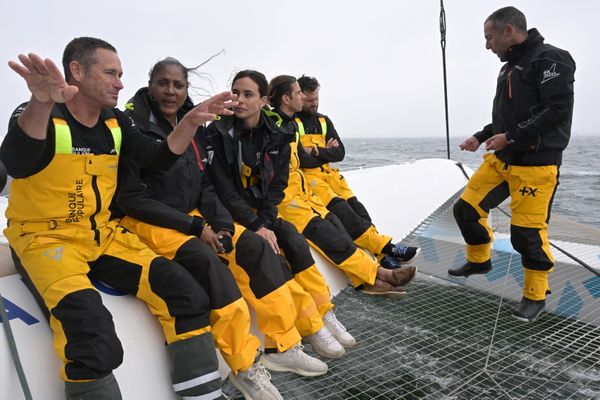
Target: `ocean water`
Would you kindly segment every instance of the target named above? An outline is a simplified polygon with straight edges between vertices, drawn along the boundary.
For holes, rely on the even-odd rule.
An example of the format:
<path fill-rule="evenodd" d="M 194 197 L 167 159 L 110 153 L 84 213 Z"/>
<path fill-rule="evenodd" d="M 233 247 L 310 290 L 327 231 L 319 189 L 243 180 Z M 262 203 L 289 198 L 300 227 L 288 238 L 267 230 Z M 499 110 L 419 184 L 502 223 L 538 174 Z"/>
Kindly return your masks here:
<path fill-rule="evenodd" d="M 600 228 L 600 213 L 597 206 L 600 195 L 600 136 L 581 136 L 573 135 L 570 143 L 563 156 L 563 164 L 560 169 L 559 185 L 555 198 L 552 213 L 593 227 Z M 423 158 L 447 158 L 447 149 L 445 137 L 435 138 L 350 138 L 346 139 L 342 137 L 346 150 L 346 159 L 337 165 L 342 169 L 351 169 L 405 162 Z M 450 158 L 460 162 L 474 169 L 478 167 L 485 152 L 482 147 L 475 153 L 460 151 L 458 146 L 465 139 L 456 137 L 450 139 Z M 402 184 L 401 177 L 389 184 Z M 406 195 L 410 197 L 410 188 L 406 188 Z"/>

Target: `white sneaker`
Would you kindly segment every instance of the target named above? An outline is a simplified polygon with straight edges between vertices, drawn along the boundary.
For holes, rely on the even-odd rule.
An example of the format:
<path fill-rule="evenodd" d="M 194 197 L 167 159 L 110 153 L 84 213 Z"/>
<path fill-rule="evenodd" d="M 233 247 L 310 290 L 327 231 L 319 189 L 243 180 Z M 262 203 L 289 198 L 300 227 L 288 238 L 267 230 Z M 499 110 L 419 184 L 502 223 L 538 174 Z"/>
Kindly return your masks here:
<path fill-rule="evenodd" d="M 336 340 L 343 346 L 347 348 L 353 347 L 356 343 L 356 339 L 351 335 L 347 331 L 345 327 L 336 317 L 334 313 L 330 310 L 324 315 L 323 320 L 324 324 L 331 333 Z"/>
<path fill-rule="evenodd" d="M 306 343 L 311 344 L 313 351 L 326 358 L 339 358 L 345 355 L 345 348 L 339 343 L 326 326 L 323 326 L 320 330 L 313 334 L 305 337 L 302 340 Z"/>
<path fill-rule="evenodd" d="M 284 352 L 278 353 L 263 353 L 260 359 L 260 363 L 270 370 L 278 372 L 293 372 L 302 376 L 318 376 L 326 373 L 328 368 L 325 363 L 304 353 L 302 344 L 298 344 Z"/>
<path fill-rule="evenodd" d="M 270 373 L 266 370 L 264 366 L 258 363 L 253 363 L 247 371 L 241 371 L 236 375 L 232 372 L 230 372 L 229 377 L 230 382 L 241 392 L 246 400 L 283 400 L 283 398 L 277 389 L 273 385 L 270 380 L 271 378 Z"/>

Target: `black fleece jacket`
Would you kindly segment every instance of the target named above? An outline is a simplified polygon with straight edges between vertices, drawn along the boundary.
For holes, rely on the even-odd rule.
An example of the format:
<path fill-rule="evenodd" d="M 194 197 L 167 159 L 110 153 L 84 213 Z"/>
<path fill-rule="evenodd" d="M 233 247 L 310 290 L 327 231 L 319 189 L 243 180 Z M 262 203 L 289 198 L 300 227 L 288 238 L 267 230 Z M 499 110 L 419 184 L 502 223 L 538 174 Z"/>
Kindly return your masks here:
<path fill-rule="evenodd" d="M 263 226 L 269 228 L 278 215 L 277 206 L 284 197 L 284 190 L 287 186 L 290 160 L 290 144 L 294 137 L 275 122 L 274 118 L 279 119 L 273 112 L 262 110 L 258 127 L 254 128 L 252 134 L 245 137 L 255 137 L 256 143 L 260 143 L 256 167 L 252 169 L 252 175 L 256 182 L 255 186 L 244 188 L 241 172 L 245 141 L 242 137 L 243 129 L 241 121 L 232 116 L 223 117 L 209 125 L 206 131 L 209 166 L 208 170 L 214 182 L 217 182 L 216 191 L 236 222 L 255 232 Z"/>
<path fill-rule="evenodd" d="M 121 166 L 118 199 L 118 204 L 126 214 L 139 220 L 155 225 L 176 230 L 183 233 L 200 236 L 205 222 L 202 218 L 188 216 L 189 211 L 198 209 L 215 231 L 225 230 L 230 232 L 234 230 L 232 218 L 219 199 L 204 165 L 203 149 L 204 141 L 203 128 L 199 128 L 191 145 L 166 172 L 155 172 L 149 171 L 130 161 Z M 157 105 L 149 96 L 147 88 L 141 88 L 127 105 L 126 113 L 134 120 L 140 130 L 157 141 L 165 141 L 172 128 L 160 112 Z M 179 120 L 194 106 L 189 97 L 178 114 Z"/>
<path fill-rule="evenodd" d="M 518 165 L 560 165 L 562 160 L 562 151 L 567 147 L 570 137 L 574 98 L 573 82 L 576 65 L 570 54 L 566 51 L 544 43 L 544 39 L 535 28 L 529 30 L 527 40 L 509 49 L 502 61 L 507 61 L 501 69 L 498 77 L 496 94 L 493 102 L 492 123 L 474 135 L 481 143 L 497 133 L 507 132 L 508 146 L 494 153 L 507 164 Z"/>

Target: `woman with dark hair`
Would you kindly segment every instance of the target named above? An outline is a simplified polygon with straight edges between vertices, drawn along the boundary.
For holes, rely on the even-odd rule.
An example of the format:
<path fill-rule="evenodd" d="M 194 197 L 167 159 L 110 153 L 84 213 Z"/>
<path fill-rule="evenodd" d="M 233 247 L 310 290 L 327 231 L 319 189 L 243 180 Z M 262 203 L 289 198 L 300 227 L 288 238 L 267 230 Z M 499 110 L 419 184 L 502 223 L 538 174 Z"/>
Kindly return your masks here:
<path fill-rule="evenodd" d="M 191 144 L 167 172 L 157 173 L 132 163 L 122 166 L 120 173 L 119 206 L 128 215 L 121 220 L 124 226 L 135 233 L 154 251 L 178 262 L 204 287 L 211 300 L 210 322 L 216 345 L 231 369 L 230 380 L 242 392 L 246 399 L 281 399 L 281 395 L 271 383 L 269 374 L 261 364 L 254 362 L 261 341 L 249 333 L 249 312 L 243 297 L 255 308 L 259 327 L 265 334 L 265 345 L 287 350 L 300 342 L 300 335 L 294 325 L 294 304 L 285 282 L 279 258 L 270 252 L 267 243 L 254 233 L 234 224 L 228 211 L 223 207 L 205 170 L 203 144 L 203 128 L 199 128 Z M 163 140 L 193 105 L 188 95 L 190 70 L 174 58 L 166 58 L 155 65 L 150 72 L 148 87 L 140 89 L 126 106 L 128 114 L 145 134 L 157 140 Z M 317 368 L 297 368 L 296 373 L 313 376 L 326 372 L 328 366 L 316 359 Z"/>
<path fill-rule="evenodd" d="M 283 253 L 289 264 L 288 275 L 288 284 L 295 302 L 298 313 L 296 324 L 304 341 L 309 343 L 316 352 L 326 357 L 342 357 L 345 353 L 344 348 L 332 334 L 327 324 L 327 320 L 336 320 L 332 310 L 330 291 L 311 254 L 308 243 L 292 224 L 278 217 L 278 205 L 284 197 L 284 191 L 288 182 L 290 155 L 290 144 L 294 137 L 278 125 L 280 118 L 265 108 L 268 102 L 268 82 L 262 73 L 252 70 L 243 70 L 233 78 L 232 90 L 238 97 L 239 104 L 234 110 L 234 116 L 223 117 L 207 127 L 209 170 L 213 181 L 219 181 L 216 190 L 224 204 L 230 211 L 235 221 L 264 238 L 275 254 Z M 277 370 L 277 352 L 265 352 L 260 361 L 268 368 Z M 324 320 L 325 315 L 332 317 Z"/>

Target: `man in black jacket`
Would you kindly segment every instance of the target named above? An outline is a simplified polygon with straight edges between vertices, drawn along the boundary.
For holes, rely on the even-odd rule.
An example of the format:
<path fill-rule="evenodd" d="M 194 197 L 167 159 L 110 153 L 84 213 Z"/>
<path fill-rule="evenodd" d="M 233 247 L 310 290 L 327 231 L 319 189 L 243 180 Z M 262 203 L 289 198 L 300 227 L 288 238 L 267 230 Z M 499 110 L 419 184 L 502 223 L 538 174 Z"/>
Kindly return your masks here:
<path fill-rule="evenodd" d="M 487 222 L 488 212 L 510 196 L 512 213 L 511 226 L 511 243 L 520 254 L 524 270 L 523 298 L 512 315 L 522 321 L 535 321 L 545 307 L 545 296 L 549 292 L 548 275 L 555 263 L 550 250 L 547 230 L 553 198 L 557 186 L 562 154 L 569 141 L 573 109 L 573 88 L 575 63 L 568 52 L 544 43 L 544 39 L 534 27 L 528 31 L 524 14 L 514 7 L 505 7 L 496 11 L 487 18 L 484 25 L 486 48 L 493 52 L 505 63 L 500 70 L 493 106 L 492 123 L 459 145 L 462 150 L 475 151 L 484 142 L 486 150 L 495 150 L 494 154 L 485 154 L 483 163 L 469 181 L 466 189 L 454 207 L 455 218 L 466 242 L 467 264 L 450 268 L 448 273 L 457 277 L 488 273 L 491 269 L 491 244 L 494 236 Z"/>
<path fill-rule="evenodd" d="M 98 279 L 122 291 L 135 295 L 147 304 L 162 326 L 170 359 L 173 388 L 178 395 L 222 399 L 221 384 L 209 321 L 209 302 L 206 294 L 183 267 L 155 254 L 112 218 L 109 209 L 115 192 L 119 160 L 130 158 L 151 169 L 165 170 L 185 151 L 198 127 L 224 113 L 229 114 L 227 99 L 236 99 L 226 92 L 208 100 L 191 110 L 167 139 L 159 142 L 146 138 L 131 121 L 116 107 L 119 93 L 123 87 L 121 62 L 114 47 L 101 39 L 84 37 L 72 40 L 63 52 L 64 77 L 53 62 L 33 54 L 19 56 L 20 63 L 10 61 L 9 66 L 25 80 L 31 93 L 31 101 L 17 108 L 10 120 L 9 130 L 0 147 L 0 159 L 13 179 L 7 212 L 8 226 L 5 230 L 17 268 L 48 318 L 54 337 L 55 352 L 62 362 L 61 377 L 65 382 L 66 399 L 122 399 L 121 393 L 112 371 L 122 363 L 123 348 L 117 336 L 112 317 L 89 278 Z"/>

